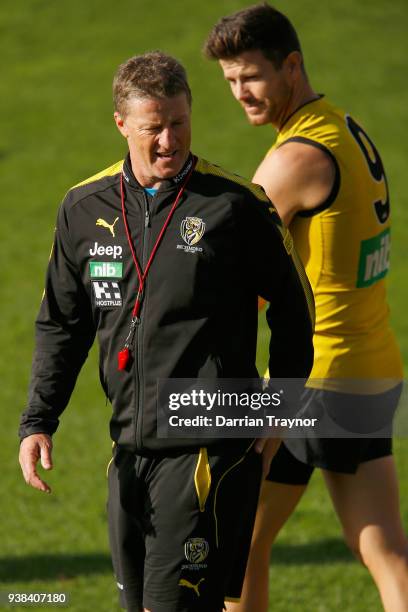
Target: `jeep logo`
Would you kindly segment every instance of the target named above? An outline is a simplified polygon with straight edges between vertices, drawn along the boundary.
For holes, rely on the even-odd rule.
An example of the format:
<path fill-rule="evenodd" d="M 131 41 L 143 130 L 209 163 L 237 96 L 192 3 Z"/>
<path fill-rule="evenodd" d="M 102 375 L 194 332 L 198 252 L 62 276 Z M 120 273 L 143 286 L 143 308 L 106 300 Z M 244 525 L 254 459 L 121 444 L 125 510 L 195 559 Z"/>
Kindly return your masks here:
<path fill-rule="evenodd" d="M 102 256 L 113 256 L 113 259 L 122 258 L 122 247 L 117 245 L 112 246 L 112 245 L 103 246 L 98 244 L 98 242 L 95 242 L 93 247 L 90 248 L 89 253 L 92 257 L 97 256 L 95 255 Z"/>

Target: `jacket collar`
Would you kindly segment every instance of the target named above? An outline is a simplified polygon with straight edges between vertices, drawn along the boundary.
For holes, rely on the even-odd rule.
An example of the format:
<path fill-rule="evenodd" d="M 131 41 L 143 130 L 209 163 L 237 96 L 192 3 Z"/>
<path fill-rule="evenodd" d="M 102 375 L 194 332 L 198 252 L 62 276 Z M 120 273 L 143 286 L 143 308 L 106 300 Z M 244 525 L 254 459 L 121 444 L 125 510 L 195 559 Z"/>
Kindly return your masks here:
<path fill-rule="evenodd" d="M 178 174 L 170 178 L 163 181 L 160 186 L 159 191 L 171 191 L 175 189 L 180 185 L 192 166 L 194 158 L 191 152 L 190 152 L 184 165 Z M 122 170 L 125 181 L 132 188 L 143 191 L 143 188 L 137 180 L 133 173 L 131 165 L 130 154 L 128 153 L 125 159 Z"/>

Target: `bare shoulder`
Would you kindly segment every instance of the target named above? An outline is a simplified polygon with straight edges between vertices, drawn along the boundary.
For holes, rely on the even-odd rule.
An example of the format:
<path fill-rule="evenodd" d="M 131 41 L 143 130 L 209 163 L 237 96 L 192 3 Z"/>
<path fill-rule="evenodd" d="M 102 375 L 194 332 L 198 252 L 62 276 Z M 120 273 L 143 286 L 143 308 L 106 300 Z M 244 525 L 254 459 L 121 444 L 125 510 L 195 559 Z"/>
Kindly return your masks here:
<path fill-rule="evenodd" d="M 253 181 L 262 185 L 266 192 L 277 208 L 285 223 L 289 224 L 293 216 L 300 210 L 309 210 L 321 205 L 329 195 L 334 185 L 336 174 L 336 166 L 330 154 L 323 149 L 309 143 L 290 141 L 273 150 L 262 162 L 255 173 Z"/>

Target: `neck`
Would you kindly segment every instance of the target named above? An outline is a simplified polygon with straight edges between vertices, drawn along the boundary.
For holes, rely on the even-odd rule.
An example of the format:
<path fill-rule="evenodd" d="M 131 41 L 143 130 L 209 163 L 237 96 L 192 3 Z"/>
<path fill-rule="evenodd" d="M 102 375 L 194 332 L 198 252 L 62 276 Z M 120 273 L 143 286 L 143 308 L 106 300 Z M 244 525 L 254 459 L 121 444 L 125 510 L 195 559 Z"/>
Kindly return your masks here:
<path fill-rule="evenodd" d="M 163 177 L 146 176 L 140 168 L 140 164 L 130 151 L 130 156 L 131 168 L 134 176 L 140 185 L 144 188 L 152 188 L 159 189 L 162 183 L 166 181 L 173 181 L 176 183 L 180 182 L 188 171 L 190 167 L 189 160 L 190 162 L 191 154 L 189 153 L 181 166 L 176 173 Z"/>
<path fill-rule="evenodd" d="M 130 158 L 132 171 L 134 176 L 139 184 L 144 188 L 152 188 L 159 189 L 162 183 L 166 179 L 162 179 L 157 177 L 151 177 L 146 175 L 140 171 L 140 167 L 132 157 L 130 153 Z"/>
<path fill-rule="evenodd" d="M 289 117 L 297 111 L 301 106 L 318 98 L 319 96 L 312 88 L 306 78 L 301 84 L 292 88 L 286 105 L 282 110 L 276 122 L 273 123 L 274 127 L 279 131 Z"/>

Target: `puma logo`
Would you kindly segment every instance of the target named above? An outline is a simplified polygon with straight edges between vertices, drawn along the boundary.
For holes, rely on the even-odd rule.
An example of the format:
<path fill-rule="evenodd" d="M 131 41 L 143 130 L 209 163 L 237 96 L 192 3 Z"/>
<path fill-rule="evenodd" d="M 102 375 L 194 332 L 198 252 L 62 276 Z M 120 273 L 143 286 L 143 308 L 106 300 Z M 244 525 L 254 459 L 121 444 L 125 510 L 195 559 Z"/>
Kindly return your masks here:
<path fill-rule="evenodd" d="M 112 224 L 107 223 L 104 219 L 100 218 L 97 219 L 96 224 L 97 226 L 101 226 L 107 229 L 111 232 L 112 236 L 115 237 L 114 226 L 119 219 L 117 216 Z"/>
<path fill-rule="evenodd" d="M 199 589 L 200 588 L 198 588 L 201 582 L 205 580 L 204 578 L 201 578 L 197 584 L 195 585 L 190 582 L 189 581 L 184 579 L 180 579 L 179 583 L 179 586 L 182 586 L 193 589 L 196 593 L 198 597 L 200 596 Z"/>

